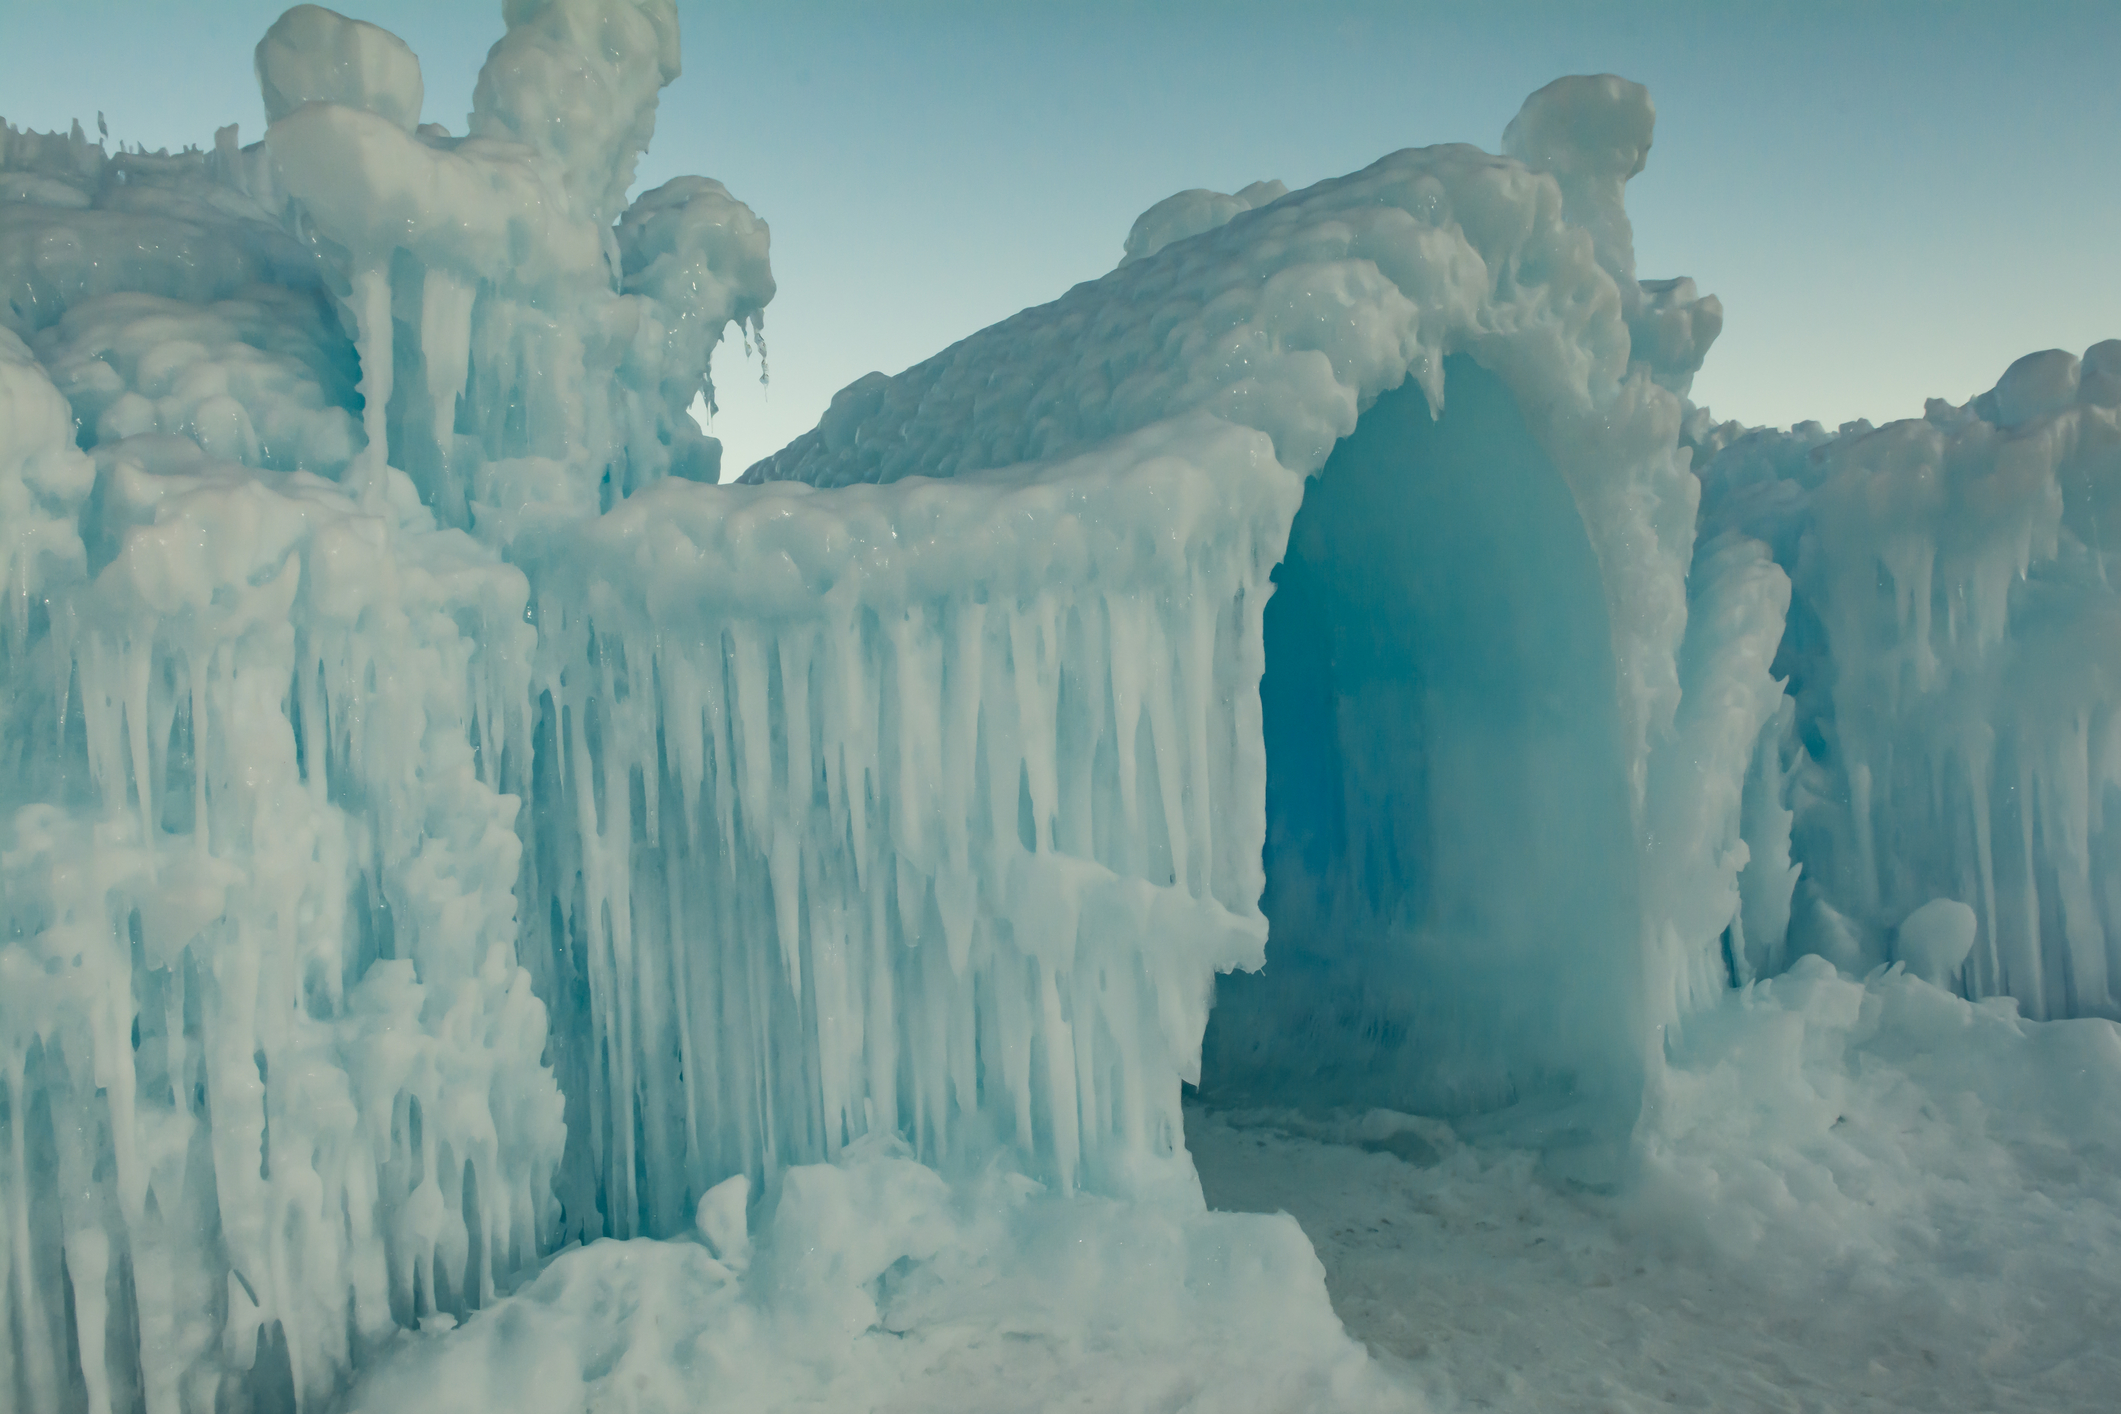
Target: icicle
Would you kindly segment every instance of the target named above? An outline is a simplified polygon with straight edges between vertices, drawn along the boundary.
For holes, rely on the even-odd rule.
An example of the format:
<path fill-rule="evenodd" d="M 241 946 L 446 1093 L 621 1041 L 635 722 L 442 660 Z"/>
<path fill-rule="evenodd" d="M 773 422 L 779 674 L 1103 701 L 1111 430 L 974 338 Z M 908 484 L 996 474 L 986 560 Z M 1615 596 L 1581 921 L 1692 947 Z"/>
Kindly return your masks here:
<path fill-rule="evenodd" d="M 442 268 L 430 267 L 423 273 L 421 295 L 420 344 L 438 459 L 447 474 L 451 454 L 458 399 L 464 394 L 469 369 L 472 315 L 475 286 Z"/>
<path fill-rule="evenodd" d="M 384 496 L 389 452 L 386 415 L 394 378 L 391 291 L 386 265 L 371 263 L 356 268 L 351 275 L 352 292 L 349 300 L 357 325 L 356 349 L 361 371 L 358 391 L 363 401 L 362 425 L 367 445 L 347 470 L 347 483 L 366 508 L 380 508 Z"/>

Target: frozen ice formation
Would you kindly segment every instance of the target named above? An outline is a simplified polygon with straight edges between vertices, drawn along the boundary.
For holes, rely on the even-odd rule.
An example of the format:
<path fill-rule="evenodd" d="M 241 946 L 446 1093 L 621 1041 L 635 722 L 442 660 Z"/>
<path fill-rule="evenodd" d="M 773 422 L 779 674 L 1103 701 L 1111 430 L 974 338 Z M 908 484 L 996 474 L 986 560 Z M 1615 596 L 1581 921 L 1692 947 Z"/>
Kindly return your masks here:
<path fill-rule="evenodd" d="M 1126 437 L 1076 461 L 941 484 L 924 478 L 828 493 L 782 484 L 727 493 L 672 483 L 642 492 L 603 518 L 515 542 L 534 583 L 541 647 L 537 679 L 557 739 L 546 753 L 572 829 L 538 837 L 529 868 L 532 936 L 562 989 L 587 993 L 589 1025 L 554 1048 L 564 1087 L 587 1103 L 587 1140 L 562 1183 L 572 1214 L 621 1234 L 675 1231 L 704 1187 L 724 1173 L 828 1156 L 865 1132 L 903 1132 L 926 1161 L 976 1163 L 1000 1145 L 1063 1188 L 1156 1186 L 1183 1156 L 1178 1079 L 1191 1078 L 1214 971 L 1259 963 L 1266 930 L 1258 911 L 1257 724 L 1233 713 L 1258 677 L 1258 612 L 1278 530 L 1298 492 L 1256 433 L 1188 419 Z M 702 934 L 723 940 L 711 954 L 683 942 Z"/>
<path fill-rule="evenodd" d="M 307 102 L 317 101 L 374 113 L 410 133 L 420 124 L 424 86 L 417 58 L 400 38 L 381 28 L 314 5 L 299 5 L 282 14 L 256 47 L 255 62 L 267 123 L 277 123 Z"/>
<path fill-rule="evenodd" d="M 669 1399 L 694 1385 L 831 1400 L 872 1381 L 936 1378 L 929 1352 L 1040 1349 L 1054 1379 L 1107 1379 L 1116 1406 L 1155 1400 L 1177 1350 L 1219 1372 L 1187 1397 L 1303 1409 L 1392 1407 L 1394 1396 L 1333 1319 L 1316 1260 L 1291 1222 L 1207 1213 L 1186 1151 L 1180 1089 L 1468 1115 L 1527 1101 L 1583 1174 L 1619 1184 L 1650 1170 L 1688 1032 L 1761 979 L 1901 964 L 1890 985 L 2016 996 L 2034 1016 L 2112 1011 L 2107 786 L 2121 783 L 2101 521 L 2114 511 L 2121 343 L 2022 360 L 1982 399 L 1882 429 L 1741 434 L 1685 401 L 1723 314 L 1687 280 L 1638 281 L 1622 193 L 1650 146 L 1648 94 L 1613 76 L 1562 79 L 1529 98 L 1496 157 L 1462 145 L 1408 150 L 1307 190 L 1185 191 L 1143 214 L 1114 272 L 835 399 L 816 429 L 721 488 L 718 445 L 687 414 L 723 333 L 757 337 L 773 290 L 767 226 L 717 182 L 688 176 L 626 200 L 679 52 L 671 0 L 510 0 L 463 137 L 423 119 L 418 60 L 388 32 L 310 5 L 288 11 L 257 46 L 265 137 L 152 156 L 0 125 L 0 725 L 0 1403 L 40 1411 L 411 1408 L 416 1398 Z"/>
<path fill-rule="evenodd" d="M 838 1164 L 791 1168 L 752 1218 L 759 1253 L 747 1271 L 730 1267 L 720 1246 L 687 1240 L 604 1242 L 567 1254 L 485 1316 L 440 1339 L 424 1338 L 364 1379 L 345 1404 L 351 1414 L 440 1414 L 471 1408 L 558 1414 L 611 1406 L 656 1411 L 869 1408 L 1031 1410 L 1069 1401 L 1095 1410 L 1228 1409 L 1407 1411 L 1411 1403 L 1342 1331 L 1326 1298 L 1323 1267 L 1290 1217 L 1189 1211 L 1098 1196 L 1063 1197 L 998 1169 L 957 1187 L 880 1135 L 850 1146 Z"/>
<path fill-rule="evenodd" d="M 1559 80 L 1527 103 L 1530 166 L 1459 145 L 1394 153 L 1365 170 L 1243 212 L 969 338 L 893 379 L 872 376 L 842 392 L 819 425 L 744 477 L 836 487 L 1068 465 L 1189 418 L 1258 434 L 1264 454 L 1215 477 L 1223 501 L 1272 505 L 1268 550 L 1289 544 L 1262 622 L 1257 586 L 1238 597 L 1241 653 L 1263 664 L 1264 753 L 1251 734 L 1249 692 L 1224 701 L 1237 729 L 1241 814 L 1166 785 L 1163 812 L 1188 799 L 1248 862 L 1262 849 L 1278 958 L 1261 977 L 1226 979 L 1205 1066 L 1223 1086 L 1310 1074 L 1334 1094 L 1372 1089 L 1443 1106 L 1485 1105 L 1548 1082 L 1599 1091 L 1616 1115 L 1633 1114 L 1652 1028 L 1706 985 L 1722 985 L 1718 901 L 1733 892 L 1737 795 L 1717 805 L 1716 848 L 1650 868 L 1655 783 L 1654 754 L 1684 752 L 1713 781 L 1751 760 L 1783 575 L 1771 566 L 1720 592 L 1743 601 L 1701 630 L 1725 639 L 1688 646 L 1704 677 L 1703 748 L 1668 743 L 1677 709 L 1698 488 L 1677 442 L 1684 388 L 1721 313 L 1682 282 L 1638 289 L 1618 189 L 1642 153 L 1609 154 L 1614 130 L 1646 138 L 1652 110 L 1640 85 L 1604 78 Z M 1631 318 L 1693 331 L 1633 354 Z M 1176 741 L 1196 751 L 1230 727 L 1181 720 Z M 1115 717 L 1114 764 L 1145 757 Z M 1696 585 L 1747 575 L 1740 550 Z M 1321 473 L 1292 522 L 1294 480 Z M 1216 901 L 1249 913 L 1260 883 L 1247 878 L 1241 898 Z M 1596 241 L 1569 218 L 1570 201 L 1596 221 Z M 1173 742 L 1159 729 L 1146 744 L 1159 763 Z M 1099 697 L 1095 679 L 1061 700 Z M 1590 175 L 1564 186 L 1548 170 Z"/>
<path fill-rule="evenodd" d="M 0 129 L 0 525 L 7 796 L 0 826 L 0 1104 L 8 1147 L 0 1168 L 0 1403 L 10 1408 L 175 1411 L 318 1399 L 394 1327 L 478 1308 L 549 1250 L 563 1224 L 555 1183 L 568 1133 L 548 1051 L 551 1011 L 520 960 L 519 899 L 533 743 L 531 586 L 501 547 L 537 513 L 583 514 L 672 472 L 713 479 L 717 450 L 684 414 L 724 326 L 757 322 L 772 289 L 764 226 L 717 184 L 691 178 L 617 206 L 677 58 L 669 5 L 511 5 L 516 22 L 489 62 L 470 139 L 419 124 L 419 66 L 395 36 L 308 5 L 284 15 L 258 47 L 269 132 L 247 148 L 226 128 L 209 151 L 110 154 L 80 136 Z"/>
<path fill-rule="evenodd" d="M 1786 945 L 1857 971 L 1899 959 L 1918 972 L 1937 966 L 1964 996 L 2013 996 L 2031 1017 L 2121 1014 L 2121 833 L 2108 832 L 2105 812 L 2121 779 L 2121 612 L 2103 542 L 2121 515 L 2121 339 L 2074 354 L 2051 349 L 2016 360 L 1991 390 L 1958 407 L 1932 399 L 1922 419 L 1742 433 L 1698 417 L 1692 434 L 1703 446 L 1703 526 L 1758 539 L 1788 571 L 1795 591 L 1775 670 L 1788 680 L 1790 706 L 1762 746 L 1762 770 L 1783 775 L 1794 859 L 1802 864 Z M 1976 927 L 1964 949 L 1938 932 L 1938 899 L 1969 909 Z M 1778 967 L 1782 953 L 1747 927 L 1753 970 Z M 1921 936 L 1913 956 L 1894 945 Z"/>

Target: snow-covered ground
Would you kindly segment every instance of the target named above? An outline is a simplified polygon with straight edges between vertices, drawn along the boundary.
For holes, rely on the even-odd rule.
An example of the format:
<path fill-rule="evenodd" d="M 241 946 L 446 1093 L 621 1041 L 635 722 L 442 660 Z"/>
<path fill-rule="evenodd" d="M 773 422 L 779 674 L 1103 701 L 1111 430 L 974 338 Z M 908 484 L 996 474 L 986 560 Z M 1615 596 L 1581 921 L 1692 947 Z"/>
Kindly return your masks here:
<path fill-rule="evenodd" d="M 1188 1137 L 1211 1208 L 1293 1214 L 1322 1258 L 1334 1306 L 1350 1334 L 1439 1408 L 1563 1411 L 2113 1410 L 2121 1400 L 2121 1167 L 2114 1162 L 2121 1033 L 2108 1021 L 2026 1024 L 1998 1005 L 1972 1006 L 1898 973 L 1850 983 L 1813 961 L 1706 1017 L 1671 1072 L 1661 1119 L 1646 1123 L 1640 1181 L 1608 1195 L 1559 1179 L 1504 1133 L 1461 1135 L 1443 1123 L 1379 1111 L 1327 1119 L 1286 1112 L 1188 1108 Z"/>

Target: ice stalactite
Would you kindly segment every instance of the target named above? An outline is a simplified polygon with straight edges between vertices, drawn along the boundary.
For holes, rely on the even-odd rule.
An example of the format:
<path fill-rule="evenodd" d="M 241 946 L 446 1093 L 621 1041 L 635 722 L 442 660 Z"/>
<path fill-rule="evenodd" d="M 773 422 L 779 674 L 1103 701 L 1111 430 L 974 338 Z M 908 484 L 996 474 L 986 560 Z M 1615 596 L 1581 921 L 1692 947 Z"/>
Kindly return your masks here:
<path fill-rule="evenodd" d="M 706 493 L 677 483 L 524 553 L 535 584 L 543 657 L 539 816 L 571 826 L 540 832 L 527 920 L 545 923 L 546 992 L 588 997 L 589 1018 L 558 1061 L 570 1099 L 569 1224 L 624 1233 L 682 1230 L 700 1194 L 725 1175 L 826 1159 L 863 1134 L 899 1132 L 946 1172 L 1004 1150 L 1061 1187 L 1129 1191 L 1183 1172 L 1178 1082 L 1194 1078 L 1212 973 L 1260 962 L 1257 682 L 1265 578 L 1298 487 L 1256 433 L 1197 423 L 1144 435 L 1039 473 L 817 493 L 786 486 Z"/>

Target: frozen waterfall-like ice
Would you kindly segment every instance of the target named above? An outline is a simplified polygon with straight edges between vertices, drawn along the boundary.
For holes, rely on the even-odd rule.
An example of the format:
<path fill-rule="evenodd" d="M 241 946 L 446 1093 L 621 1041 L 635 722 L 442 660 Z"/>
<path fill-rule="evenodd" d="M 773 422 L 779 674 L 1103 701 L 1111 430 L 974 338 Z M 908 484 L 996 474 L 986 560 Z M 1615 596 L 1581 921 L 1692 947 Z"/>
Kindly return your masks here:
<path fill-rule="evenodd" d="M 304 4 L 258 43 L 264 138 L 158 155 L 0 128 L 0 1406 L 108 1414 L 514 1402 L 850 1400 L 875 1382 L 1003 1397 L 1016 1362 L 1123 1407 L 1399 1408 L 1410 1398 L 1340 1330 L 1317 1257 L 1291 1220 L 1208 1212 L 1186 1146 L 1181 1087 L 1282 1106 L 1531 1116 L 1557 1170 L 1620 1192 L 1718 1193 L 1696 1093 L 1748 1080 L 1745 1047 L 1856 1007 L 1814 953 L 1914 1015 L 2003 1036 L 1999 994 L 2038 1017 L 2110 1012 L 2120 862 L 2102 824 L 2120 775 L 2103 532 L 2120 478 L 2121 345 L 2020 360 L 1991 394 L 1888 427 L 1743 433 L 1686 401 L 1723 314 L 1686 279 L 1638 280 L 1623 193 L 1650 148 L 1649 95 L 1614 76 L 1563 78 L 1529 98 L 1494 156 L 1464 145 L 1407 150 L 1306 190 L 1184 191 L 1142 214 L 1113 272 L 834 399 L 818 426 L 729 486 L 689 409 L 722 334 L 757 335 L 774 289 L 767 226 L 716 181 L 686 176 L 626 199 L 679 52 L 670 0 L 523 0 L 485 63 L 465 135 L 424 120 L 419 60 L 387 31 Z M 2108 1094 L 2102 1022 L 2062 1045 Z M 1792 1061 L 1760 1092 L 1818 1126 Z"/>
<path fill-rule="evenodd" d="M 1785 719 L 1763 750 L 1786 776 L 1795 850 L 1803 868 L 1788 943 L 1857 973 L 1894 960 L 1921 972 L 1936 945 L 1918 916 L 1942 899 L 1972 911 L 1974 940 L 1943 955 L 1945 980 L 1967 997 L 2010 996 L 2032 1017 L 2121 1016 L 2121 837 L 2108 833 L 2105 816 L 2121 777 L 2121 621 L 2104 539 L 2121 520 L 2121 339 L 2075 354 L 2049 349 L 2012 362 L 1993 389 L 1958 407 L 1933 398 L 1921 419 L 1747 432 L 1698 416 L 1690 433 L 1704 453 L 1704 525 L 1758 538 L 1790 573 L 1795 595 L 1775 670 L 1790 683 Z M 1774 939 L 1746 939 L 1749 970 L 1773 969 L 1781 956 Z"/>

